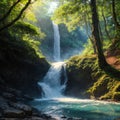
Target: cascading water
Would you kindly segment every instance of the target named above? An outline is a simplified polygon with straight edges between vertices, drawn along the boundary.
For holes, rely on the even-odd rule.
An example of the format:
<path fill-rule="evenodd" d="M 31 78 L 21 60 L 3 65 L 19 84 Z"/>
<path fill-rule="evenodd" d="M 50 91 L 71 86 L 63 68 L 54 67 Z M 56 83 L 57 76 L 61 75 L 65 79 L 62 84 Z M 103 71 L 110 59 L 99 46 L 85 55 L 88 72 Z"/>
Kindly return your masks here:
<path fill-rule="evenodd" d="M 120 118 L 120 103 L 104 102 L 86 99 L 82 99 L 70 98 L 63 96 L 62 94 L 66 87 L 67 78 L 66 73 L 65 64 L 62 62 L 56 62 L 58 63 L 53 63 L 51 67 L 42 81 L 43 82 L 39 82 L 39 84 L 41 87 L 43 91 L 43 96 L 41 97 L 46 99 L 37 99 L 30 103 L 39 110 L 47 114 L 57 117 L 57 120 L 64 120 L 68 118 L 70 118 L 73 120 L 96 120 L 116 120 Z M 59 29 L 57 25 L 53 22 L 54 36 L 54 59 L 55 61 L 59 61 L 60 59 L 60 40 Z"/>
<path fill-rule="evenodd" d="M 43 91 L 43 95 L 42 99 L 37 99 L 32 102 L 31 101 L 32 106 L 45 113 L 46 114 L 51 115 L 59 120 L 66 120 L 69 118 L 71 118 L 73 120 L 114 120 L 119 120 L 120 116 L 120 103 L 109 102 L 101 101 L 86 99 L 79 99 L 66 97 L 62 95 L 62 93 L 64 90 L 66 86 L 67 79 L 66 75 L 65 64 L 61 62 L 56 62 L 58 63 L 53 63 L 51 67 L 48 72 L 41 83 L 40 81 L 39 84 L 41 87 Z"/>
<path fill-rule="evenodd" d="M 53 63 L 46 75 L 43 79 L 43 81 L 41 82 L 39 82 L 39 84 L 42 88 L 43 92 L 43 97 L 47 98 L 51 98 L 62 97 L 62 93 L 64 90 L 66 86 L 67 76 L 66 78 L 65 65 L 63 62 L 56 62 L 58 63 Z"/>
<path fill-rule="evenodd" d="M 59 29 L 58 25 L 53 22 L 52 21 L 54 33 L 54 55 L 53 56 L 55 61 L 60 61 L 60 38 Z"/>

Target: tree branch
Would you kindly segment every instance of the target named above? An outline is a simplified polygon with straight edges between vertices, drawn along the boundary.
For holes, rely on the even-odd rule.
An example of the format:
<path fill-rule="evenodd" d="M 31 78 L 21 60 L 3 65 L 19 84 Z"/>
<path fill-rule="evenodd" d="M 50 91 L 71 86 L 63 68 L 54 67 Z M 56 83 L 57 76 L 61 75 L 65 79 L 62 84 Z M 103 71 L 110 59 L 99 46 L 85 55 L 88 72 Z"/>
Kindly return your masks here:
<path fill-rule="evenodd" d="M 0 17 L 0 22 L 1 22 L 8 17 L 13 9 L 21 0 L 16 0 L 18 1 L 14 3 L 10 8 L 6 14 L 1 18 Z"/>
<path fill-rule="evenodd" d="M 29 5 L 30 3 L 31 5 L 31 0 L 28 0 L 28 1 L 22 9 L 16 18 L 11 21 L 11 22 L 4 26 L 0 28 L 0 31 L 2 31 L 7 28 L 11 26 L 17 21 L 19 20 L 22 15 Z"/>

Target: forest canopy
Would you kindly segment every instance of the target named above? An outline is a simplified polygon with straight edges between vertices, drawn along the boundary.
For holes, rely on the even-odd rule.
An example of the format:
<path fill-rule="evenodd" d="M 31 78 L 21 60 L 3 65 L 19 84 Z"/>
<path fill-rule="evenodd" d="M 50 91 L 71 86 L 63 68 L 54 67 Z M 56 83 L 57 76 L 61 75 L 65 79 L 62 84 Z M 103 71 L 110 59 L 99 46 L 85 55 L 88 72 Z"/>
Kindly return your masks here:
<path fill-rule="evenodd" d="M 1 0 L 0 3 L 0 11 L 2 11 L 0 15 L 0 33 L 3 34 L 3 33 L 6 34 L 6 33 L 10 35 L 14 40 L 16 39 L 17 41 L 15 42 L 23 42 L 27 48 L 27 46 L 31 46 L 35 50 L 37 54 L 41 55 L 41 53 L 39 49 L 39 45 L 41 40 L 42 39 L 46 36 L 45 35 L 41 30 L 40 28 L 35 25 L 36 19 L 36 18 L 33 12 L 34 8 L 34 7 L 43 5 L 41 0 L 37 1 L 31 0 L 8 0 L 10 1 L 5 0 Z"/>
<path fill-rule="evenodd" d="M 39 45 L 41 41 L 42 45 L 42 46 L 46 47 L 45 50 L 48 51 L 48 45 L 52 46 L 51 42 L 48 41 L 53 39 L 53 35 L 52 37 L 53 32 L 52 30 L 48 31 L 44 29 L 43 22 L 46 24 L 48 23 L 52 20 L 59 24 L 62 35 L 66 37 L 66 40 L 63 36 L 60 44 L 65 45 L 66 41 L 68 41 L 67 44 L 71 46 L 84 47 L 85 47 L 84 54 L 97 54 L 99 63 L 105 64 L 108 65 L 105 61 L 105 54 L 108 54 L 108 49 L 113 54 L 117 52 L 116 51 L 120 49 L 119 35 L 120 33 L 120 1 L 118 0 L 96 0 L 64 0 L 56 1 L 28 0 L 12 0 L 8 1 L 4 0 L 1 0 L 0 5 L 0 11 L 1 9 L 2 13 L 0 16 L 0 31 L 2 32 L 6 30 L 8 31 L 11 36 L 24 41 L 33 46 L 34 49 L 36 49 L 36 52 L 39 51 Z M 86 39 L 88 39 L 88 43 L 85 44 L 85 40 L 76 40 L 76 45 L 73 38 L 78 39 L 80 36 L 76 34 L 77 32 L 80 34 L 82 28 L 86 31 Z M 70 34 L 68 31 L 64 32 L 65 33 L 68 32 L 68 33 L 71 38 L 64 34 L 63 34 L 64 29 L 66 24 L 68 30 L 72 32 Z M 51 24 L 48 24 L 48 28 L 52 27 Z M 51 4 L 53 7 L 49 6 Z M 4 9 L 7 7 L 9 9 Z M 44 41 L 41 40 L 44 39 Z M 64 53 L 64 48 L 63 51 Z"/>

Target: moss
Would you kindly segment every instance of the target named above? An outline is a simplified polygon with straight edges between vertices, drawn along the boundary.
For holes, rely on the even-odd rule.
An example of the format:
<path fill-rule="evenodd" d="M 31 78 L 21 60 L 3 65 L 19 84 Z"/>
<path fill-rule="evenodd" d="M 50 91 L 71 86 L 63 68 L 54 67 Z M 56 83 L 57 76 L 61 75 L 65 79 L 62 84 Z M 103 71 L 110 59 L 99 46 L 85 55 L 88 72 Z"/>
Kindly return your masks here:
<path fill-rule="evenodd" d="M 101 99 L 113 99 L 112 95 L 113 97 L 113 95 L 116 91 L 120 91 L 120 81 L 118 81 L 114 78 L 110 76 L 109 77 L 106 73 L 102 72 L 102 73 L 98 79 L 97 82 L 94 83 L 93 86 L 91 86 L 88 90 L 88 92 L 94 96 L 95 97 L 97 97 Z"/>
<path fill-rule="evenodd" d="M 106 93 L 106 94 L 100 97 L 99 99 L 102 100 L 106 100 L 111 99 L 112 95 L 111 93 Z"/>
<path fill-rule="evenodd" d="M 112 99 L 118 101 L 120 101 L 120 92 L 114 92 L 113 96 L 112 94 Z"/>
<path fill-rule="evenodd" d="M 117 83 L 113 90 L 115 92 L 120 92 L 120 82 L 117 82 Z"/>
<path fill-rule="evenodd" d="M 79 91 L 87 92 L 89 95 L 89 97 L 101 99 L 109 99 L 116 100 L 116 95 L 119 98 L 120 86 L 120 81 L 111 75 L 107 74 L 106 72 L 99 68 L 96 56 L 73 56 L 67 63 L 67 68 L 68 80 L 71 82 L 68 84 L 69 90 L 74 88 L 77 87 L 79 88 Z M 110 68 L 105 68 L 108 69 Z M 80 95 L 80 92 L 79 93 Z"/>
<path fill-rule="evenodd" d="M 90 89 L 89 91 L 93 94 L 91 95 L 94 95 L 95 97 L 99 97 L 107 92 L 108 92 L 107 83 L 108 85 L 109 79 L 109 78 L 104 75 L 105 76 L 100 77 L 98 81 L 94 83 L 94 84 Z"/>

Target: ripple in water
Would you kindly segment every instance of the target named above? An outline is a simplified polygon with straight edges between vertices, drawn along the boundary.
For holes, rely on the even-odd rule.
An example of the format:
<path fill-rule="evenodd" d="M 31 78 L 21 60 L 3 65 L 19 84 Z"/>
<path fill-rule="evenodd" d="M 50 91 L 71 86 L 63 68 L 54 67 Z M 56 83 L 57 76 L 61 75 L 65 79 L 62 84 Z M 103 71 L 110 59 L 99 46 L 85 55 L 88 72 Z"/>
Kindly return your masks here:
<path fill-rule="evenodd" d="M 53 116 L 56 117 L 60 120 L 62 120 L 61 116 L 62 117 L 63 116 L 75 118 L 81 118 L 87 120 L 118 120 L 116 119 L 120 118 L 120 103 L 109 102 L 97 101 L 98 100 L 81 99 L 70 98 L 65 97 L 63 98 L 44 99 L 38 99 L 34 100 L 31 104 L 39 110 L 45 112 L 45 113 Z"/>
<path fill-rule="evenodd" d="M 32 102 L 31 101 L 31 105 L 39 110 L 44 112 L 45 113 L 58 118 L 58 120 L 66 120 L 62 118 L 62 116 L 66 116 L 68 118 L 77 118 L 82 118 L 82 120 L 120 120 L 120 103 L 108 102 L 99 101 L 95 100 L 83 99 L 79 99 L 64 97 L 62 94 L 62 90 L 63 92 L 66 86 L 67 78 L 66 74 L 65 65 L 64 63 L 63 63 L 60 62 L 52 64 L 52 65 L 48 72 L 41 82 L 39 82 L 39 86 L 40 85 L 42 89 L 44 94 L 43 93 L 42 99 L 37 99 Z"/>

